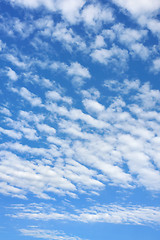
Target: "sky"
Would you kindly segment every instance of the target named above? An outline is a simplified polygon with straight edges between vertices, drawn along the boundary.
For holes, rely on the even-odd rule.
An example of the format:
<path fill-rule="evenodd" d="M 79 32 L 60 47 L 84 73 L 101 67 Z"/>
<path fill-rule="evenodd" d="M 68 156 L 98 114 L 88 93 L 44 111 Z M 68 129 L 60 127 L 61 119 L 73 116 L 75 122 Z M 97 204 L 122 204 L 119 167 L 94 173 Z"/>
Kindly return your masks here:
<path fill-rule="evenodd" d="M 0 235 L 2 240 L 32 240 L 36 239 L 53 240 L 151 240 L 159 240 L 160 232 L 160 83 L 159 75 L 160 69 L 160 1 L 154 0 L 4 0 L 0 0 Z"/>

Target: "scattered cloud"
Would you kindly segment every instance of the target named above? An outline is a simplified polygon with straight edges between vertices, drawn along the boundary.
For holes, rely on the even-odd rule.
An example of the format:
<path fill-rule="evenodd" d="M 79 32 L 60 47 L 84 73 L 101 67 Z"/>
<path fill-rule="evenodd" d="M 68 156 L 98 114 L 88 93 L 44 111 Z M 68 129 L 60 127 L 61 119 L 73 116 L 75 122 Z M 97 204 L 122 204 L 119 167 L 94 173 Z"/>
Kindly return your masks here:
<path fill-rule="evenodd" d="M 123 0 L 111 0 L 119 6 L 125 9 L 135 17 L 138 17 L 142 15 L 151 15 L 151 16 L 155 13 L 157 13 L 160 8 L 160 2 L 157 0 L 153 0 L 152 4 L 150 0 L 141 0 L 139 1 L 137 0 L 133 2 L 132 0 L 127 0 L 129 1 Z"/>
<path fill-rule="evenodd" d="M 126 49 L 122 49 L 116 46 L 112 46 L 112 48 L 108 49 L 105 48 L 99 49 L 94 50 L 91 54 L 91 56 L 94 61 L 98 61 L 100 63 L 107 65 L 111 64 L 112 66 L 114 63 L 114 66 L 118 67 L 118 66 L 122 68 L 126 67 L 128 58 L 128 51 Z"/>
<path fill-rule="evenodd" d="M 91 26 L 100 25 L 98 24 L 107 23 L 105 22 L 109 23 L 114 21 L 114 19 L 113 12 L 111 8 L 108 8 L 96 3 L 97 4 L 89 4 L 83 9 L 82 14 L 82 18 L 85 24 L 90 27 Z"/>
<path fill-rule="evenodd" d="M 13 214 L 10 214 L 13 218 L 41 220 L 47 221 L 52 220 L 63 220 L 80 222 L 89 223 L 107 223 L 120 224 L 141 225 L 147 225 L 152 224 L 159 225 L 160 221 L 160 208 L 158 207 L 133 205 L 127 206 L 123 206 L 114 204 L 106 205 L 97 205 L 82 209 L 75 209 L 74 211 L 70 212 L 57 210 L 46 205 L 32 204 L 26 206 L 28 207 L 16 205 L 14 210 L 14 205 L 12 208 Z"/>
<path fill-rule="evenodd" d="M 31 227 L 27 229 L 19 229 L 19 231 L 23 234 L 21 235 L 27 236 L 31 236 L 35 238 L 47 239 L 58 240 L 58 239 L 65 240 L 83 240 L 80 238 L 75 236 L 73 237 L 74 236 L 69 236 L 65 234 L 65 233 L 61 231 L 53 230 L 52 231 L 44 229 L 40 229 L 37 227 Z"/>
<path fill-rule="evenodd" d="M 11 211 L 8 217 L 15 217 L 20 223 L 19 231 L 21 238 L 30 237 L 49 239 L 79 239 L 87 237 L 93 238 L 94 232 L 90 234 L 85 232 L 80 237 L 75 227 L 75 236 L 70 235 L 72 224 L 80 225 L 79 233 L 89 223 L 108 223 L 152 226 L 160 224 L 160 210 L 157 206 L 160 189 L 160 155 L 159 151 L 160 139 L 160 95 L 158 74 L 160 67 L 159 49 L 160 29 L 159 13 L 160 7 L 159 0 L 153 0 L 151 4 L 150 0 L 113 0 L 106 3 L 102 1 L 70 0 L 9 0 L 1 1 L 0 32 L 0 60 L 1 64 L 0 73 L 1 83 L 0 98 L 1 102 L 0 111 L 0 187 L 1 199 L 3 203 L 10 201 L 18 204 L 4 210 Z M 22 219 L 27 219 L 32 225 L 36 219 L 37 226 L 27 227 Z M 54 222 L 58 221 L 59 229 L 64 229 L 64 232 L 51 229 Z M 47 224 L 47 229 L 40 227 L 43 220 L 53 220 Z M 27 205 L 26 200 L 35 203 Z M 14 221 L 11 221 L 13 229 L 15 229 Z M 66 232 L 64 222 L 68 224 Z M 151 201 L 153 206 L 148 206 Z"/>
<path fill-rule="evenodd" d="M 19 78 L 18 77 L 15 71 L 10 68 L 8 68 L 7 75 L 11 80 L 15 81 Z"/>
<path fill-rule="evenodd" d="M 153 64 L 151 68 L 152 71 L 156 74 L 160 72 L 160 58 L 155 59 L 153 60 Z"/>

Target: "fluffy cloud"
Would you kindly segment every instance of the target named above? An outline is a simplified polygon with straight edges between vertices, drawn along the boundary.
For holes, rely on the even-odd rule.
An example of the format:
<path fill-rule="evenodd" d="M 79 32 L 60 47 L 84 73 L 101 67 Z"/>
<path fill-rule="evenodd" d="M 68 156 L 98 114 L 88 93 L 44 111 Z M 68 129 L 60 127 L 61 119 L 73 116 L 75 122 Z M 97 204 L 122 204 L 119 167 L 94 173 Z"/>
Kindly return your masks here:
<path fill-rule="evenodd" d="M 65 102 L 67 97 L 61 95 L 56 91 L 52 91 L 46 92 L 46 102 L 42 105 L 34 99 L 40 99 L 31 93 L 26 89 L 19 95 L 30 102 L 34 101 L 39 103 L 31 106 L 38 106 L 50 116 L 48 120 L 42 115 L 37 115 L 32 112 L 20 111 L 17 120 L 13 120 L 8 117 L 5 121 L 10 130 L 1 128 L 1 132 L 9 137 L 17 139 L 24 137 L 29 140 L 37 140 L 41 146 L 40 140 L 42 137 L 47 144 L 46 147 L 34 147 L 16 142 L 7 142 L 1 145 L 1 149 L 5 149 L 9 155 L 4 155 L 16 158 L 20 167 L 20 160 L 19 154 L 28 154 L 34 159 L 38 157 L 42 162 L 39 168 L 34 161 L 29 163 L 28 160 L 24 160 L 24 164 L 30 164 L 26 174 L 36 179 L 38 175 L 41 179 L 41 187 L 35 182 L 32 190 L 28 185 L 29 181 L 22 186 L 17 185 L 18 179 L 17 182 L 10 182 L 10 186 L 25 189 L 26 193 L 31 192 L 40 196 L 49 197 L 49 193 L 46 196 L 46 192 L 51 192 L 62 194 L 68 194 L 75 197 L 78 192 L 90 192 L 94 191 L 98 193 L 106 184 L 118 186 L 125 188 L 130 188 L 138 186 L 144 186 L 147 190 L 156 191 L 160 191 L 160 176 L 158 171 L 155 166 L 159 168 L 157 151 L 158 153 L 159 125 L 160 117 L 156 109 L 157 104 L 159 104 L 160 94 L 158 90 L 151 89 L 148 83 L 141 85 L 139 80 L 132 81 L 126 80 L 122 84 L 114 80 L 105 82 L 104 86 L 111 91 L 119 92 L 119 94 L 124 95 L 130 94 L 127 104 L 122 98 L 115 98 L 109 106 L 100 103 L 96 98 L 99 97 L 98 92 L 94 89 L 85 90 L 82 94 L 83 97 L 84 111 L 74 107 L 73 104 L 61 105 L 59 101 Z M 49 176 L 46 179 L 45 172 L 50 172 L 57 177 L 57 188 L 52 182 Z M 66 185 L 68 185 L 68 190 L 64 190 L 61 184 L 64 180 L 65 176 Z M 9 163 L 10 168 L 6 170 L 7 177 L 10 171 L 14 176 L 14 171 Z M 124 162 L 127 164 L 129 171 L 122 167 Z M 4 165 L 8 162 L 9 158 L 5 157 Z M 64 140 L 59 137 L 60 133 L 66 138 Z M 45 189 L 46 183 L 51 187 Z M 45 162 L 50 165 L 44 167 Z M 17 154 L 12 156 L 12 151 Z M 5 183 L 6 176 L 2 179 Z M 70 73 L 76 74 L 74 71 Z M 43 168 L 45 171 L 39 170 Z"/>
<path fill-rule="evenodd" d="M 0 113 L 1 113 L 7 116 L 11 116 L 12 115 L 9 109 L 5 107 L 0 107 Z"/>
<path fill-rule="evenodd" d="M 153 0 L 152 2 L 149 0 L 135 0 L 137 1 L 129 0 L 112 0 L 115 4 L 123 8 L 124 10 L 124 12 L 129 13 L 141 26 L 146 27 L 151 30 L 154 34 L 158 34 L 159 36 L 159 26 L 160 24 L 158 19 L 158 15 L 160 8 L 160 4 L 159 0 Z"/>
<path fill-rule="evenodd" d="M 82 12 L 82 16 L 84 23 L 88 26 L 94 26 L 96 24 L 101 24 L 103 22 L 112 22 L 114 21 L 113 12 L 112 14 L 112 9 L 105 7 L 105 8 L 99 4 L 89 4 L 84 8 Z"/>
<path fill-rule="evenodd" d="M 128 11 L 135 17 L 143 15 L 154 15 L 152 14 L 157 13 L 160 7 L 160 3 L 159 0 L 153 0 L 152 2 L 149 0 L 134 0 L 136 1 L 128 0 L 112 0 L 113 2 L 117 4 L 117 5 L 122 7 Z"/>
<path fill-rule="evenodd" d="M 7 129 L 3 129 L 5 128 L 0 127 L 0 133 L 2 133 L 12 138 L 16 139 L 20 139 L 22 136 L 20 132 L 17 132 L 13 130 Z"/>
<path fill-rule="evenodd" d="M 77 62 L 73 62 L 75 63 L 70 63 L 72 64 L 68 67 L 67 71 L 68 75 L 81 77 L 84 78 L 91 78 L 91 76 L 87 68 L 86 68 L 82 66 Z"/>
<path fill-rule="evenodd" d="M 116 46 L 112 46 L 112 48 L 108 49 L 103 48 L 101 49 L 97 49 L 91 53 L 91 57 L 92 57 L 94 61 L 97 61 L 103 64 L 107 65 L 112 63 L 112 65 L 117 66 L 115 67 L 121 66 L 121 68 L 123 68 L 127 65 L 126 64 L 128 57 L 128 51 L 126 49 L 122 49 Z"/>
<path fill-rule="evenodd" d="M 38 97 L 34 94 L 29 91 L 29 90 L 24 87 L 22 87 L 18 93 L 19 93 L 21 97 L 25 99 L 33 106 L 40 106 L 42 102 L 41 101 L 40 97 Z"/>
<path fill-rule="evenodd" d="M 153 60 L 153 64 L 151 68 L 152 71 L 157 74 L 159 71 L 160 73 L 160 58 L 156 58 L 158 59 Z"/>
<path fill-rule="evenodd" d="M 10 68 L 8 68 L 7 75 L 11 80 L 15 81 L 19 78 L 18 77 L 15 71 Z"/>
<path fill-rule="evenodd" d="M 158 87 L 159 59 L 159 1 L 153 0 L 152 4 L 148 1 L 115 0 L 104 3 L 104 1 L 68 0 L 8 0 L 2 2 L 2 9 L 6 10 L 1 14 L 0 33 L 3 39 L 0 40 L 1 64 L 0 76 L 2 80 L 0 94 L 1 101 L 0 112 L 0 192 L 3 200 L 13 198 L 15 202 L 24 203 L 7 209 L 11 216 L 19 218 L 21 234 L 29 237 L 53 239 L 78 239 L 78 237 L 70 236 L 69 232 L 64 233 L 52 230 L 41 229 L 42 220 L 53 220 L 48 225 L 50 229 L 54 221 L 58 220 L 61 225 L 65 222 L 72 228 L 72 224 L 99 223 L 112 223 L 141 225 L 160 224 L 160 209 L 156 207 L 158 195 L 160 191 L 160 155 L 159 151 L 160 139 L 160 92 Z M 32 226 L 37 219 L 38 227 L 26 227 L 21 219 L 28 219 Z M 27 204 L 26 200 L 30 202 L 34 201 L 42 204 Z M 147 206 L 146 202 L 152 201 L 153 206 Z M 126 205 L 127 201 L 139 205 Z"/>
<path fill-rule="evenodd" d="M 84 84 L 84 79 L 90 79 L 91 77 L 91 75 L 88 69 L 80 64 L 79 62 L 73 62 L 69 65 L 66 64 L 62 62 L 55 62 L 51 64 L 50 68 L 55 71 L 59 70 L 61 71 L 65 71 L 67 75 L 72 77 L 72 81 L 73 85 L 75 83 L 78 85 L 76 86 L 80 86 Z"/>

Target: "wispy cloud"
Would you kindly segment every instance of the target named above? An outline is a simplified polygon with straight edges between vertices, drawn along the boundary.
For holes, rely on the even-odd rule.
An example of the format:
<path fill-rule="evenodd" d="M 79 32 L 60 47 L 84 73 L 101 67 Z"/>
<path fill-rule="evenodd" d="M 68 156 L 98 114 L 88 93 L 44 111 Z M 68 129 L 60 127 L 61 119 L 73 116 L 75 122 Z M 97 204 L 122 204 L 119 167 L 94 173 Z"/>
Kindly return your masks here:
<path fill-rule="evenodd" d="M 129 206 L 113 205 L 115 204 L 105 205 L 96 205 L 86 209 L 76 209 L 71 212 L 64 211 L 62 212 L 55 209 L 48 205 L 31 204 L 27 207 L 19 205 L 13 206 L 12 211 L 16 213 L 10 214 L 13 218 L 17 218 L 24 219 L 22 218 L 30 219 L 47 221 L 54 220 L 63 220 L 80 222 L 87 223 L 95 223 L 102 222 L 107 223 L 122 224 L 141 225 L 145 225 L 154 224 L 159 225 L 160 221 L 160 208 L 158 207 L 133 205 Z"/>
<path fill-rule="evenodd" d="M 81 240 L 83 239 L 75 236 L 70 236 L 61 231 L 53 230 L 40 229 L 37 227 L 31 227 L 27 229 L 19 229 L 19 231 L 23 234 L 21 235 L 27 236 L 31 236 L 35 238 L 48 239 L 57 240 L 59 239 L 64 240 Z"/>

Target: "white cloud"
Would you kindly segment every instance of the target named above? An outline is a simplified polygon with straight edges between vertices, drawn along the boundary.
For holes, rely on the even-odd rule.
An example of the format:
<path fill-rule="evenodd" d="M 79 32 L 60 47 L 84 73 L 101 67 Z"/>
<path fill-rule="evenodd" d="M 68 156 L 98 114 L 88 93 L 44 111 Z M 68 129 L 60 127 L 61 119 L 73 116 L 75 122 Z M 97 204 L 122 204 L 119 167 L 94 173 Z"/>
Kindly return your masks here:
<path fill-rule="evenodd" d="M 29 122 L 37 122 L 35 123 L 40 122 L 45 118 L 43 114 L 35 114 L 31 111 L 27 112 L 27 111 L 20 110 L 19 113 L 20 118 L 27 120 Z"/>
<path fill-rule="evenodd" d="M 34 160 L 29 163 L 24 157 L 24 164 L 29 166 L 26 174 L 37 180 L 37 174 L 39 179 L 39 185 L 36 186 L 37 181 L 35 180 L 31 188 L 28 186 L 29 180 L 24 179 L 25 185 L 20 186 L 15 182 L 6 182 L 11 186 L 25 190 L 25 197 L 30 192 L 39 197 L 49 198 L 52 191 L 56 194 L 67 195 L 75 197 L 81 193 L 93 194 L 92 191 L 97 193 L 103 189 L 106 184 L 118 186 L 124 188 L 129 188 L 142 186 L 151 191 L 160 191 L 159 185 L 160 176 L 155 167 L 159 169 L 158 156 L 155 155 L 158 151 L 159 125 L 160 117 L 158 111 L 156 110 L 160 100 L 160 94 L 158 90 L 153 90 L 148 83 L 141 85 L 140 80 L 125 80 L 121 83 L 115 80 L 105 81 L 105 86 L 122 96 L 110 99 L 111 103 L 104 104 L 106 100 L 105 95 L 101 96 L 99 91 L 94 88 L 87 89 L 80 92 L 83 96 L 84 112 L 73 105 L 66 104 L 64 107 L 67 96 L 64 95 L 63 89 L 58 89 L 44 93 L 47 98 L 43 106 L 39 99 L 35 106 L 41 106 L 44 112 L 43 114 L 35 112 L 20 111 L 18 115 L 13 117 L 16 119 L 6 118 L 4 124 L 8 126 L 0 132 L 17 138 L 17 131 L 22 136 L 39 144 L 39 147 L 32 147 L 31 143 L 25 144 L 14 142 L 6 142 L 0 146 L 2 150 L 10 151 L 17 154 L 19 167 L 21 160 L 21 156 L 27 156 Z M 17 90 L 21 97 L 31 102 L 39 97 L 30 92 L 25 87 L 23 91 L 15 89 L 15 94 Z M 15 177 L 13 168 L 11 165 L 10 169 L 6 169 L 6 173 L 8 171 Z M 50 173 L 56 176 L 56 184 L 52 182 Z M 62 186 L 65 177 L 66 182 L 67 190 Z M 4 160 L 10 165 L 8 157 Z M 2 179 L 5 182 L 9 174 Z M 122 167 L 124 162 L 127 166 L 127 168 Z M 72 69 L 71 74 L 77 74 Z M 64 68 L 68 70 L 68 64 Z M 44 175 L 47 171 L 48 177 Z M 100 103 L 103 97 L 103 104 Z M 9 127 L 10 131 L 5 131 Z M 63 140 L 59 137 L 63 135 Z M 83 171 L 77 170 L 81 168 Z"/>
<path fill-rule="evenodd" d="M 51 127 L 46 124 L 37 124 L 37 128 L 40 132 L 44 132 L 49 134 L 50 135 L 54 135 L 56 132 L 55 128 Z"/>
<path fill-rule="evenodd" d="M 82 51 L 86 50 L 86 45 L 83 39 L 78 35 L 74 32 L 72 28 L 67 26 L 66 24 L 62 23 L 58 23 L 55 28 L 52 34 L 52 37 L 53 41 L 57 40 L 61 42 L 64 47 L 69 51 L 72 52 L 74 48 L 79 50 Z"/>
<path fill-rule="evenodd" d="M 95 100 L 99 98 L 100 96 L 100 92 L 95 88 L 89 88 L 91 89 L 83 90 L 81 92 L 83 97 L 86 98 Z"/>
<path fill-rule="evenodd" d="M 160 208 L 158 207 L 130 205 L 132 206 L 123 206 L 114 204 L 106 205 L 96 205 L 88 208 L 80 209 L 75 209 L 75 211 L 70 212 L 57 210 L 46 205 L 35 204 L 31 204 L 27 207 L 20 205 L 21 206 L 16 205 L 15 210 L 16 212 L 9 215 L 15 218 L 19 218 L 21 219 L 25 218 L 37 220 L 63 220 L 80 222 L 87 223 L 97 223 L 99 222 L 119 224 L 141 225 L 145 225 L 152 224 L 159 225 L 160 221 Z M 43 213 L 42 210 L 40 210 L 43 209 Z M 14 205 L 13 208 L 14 210 Z"/>
<path fill-rule="evenodd" d="M 151 107 L 153 111 L 156 107 L 158 103 L 159 105 L 160 99 L 160 91 L 158 90 L 151 89 L 150 85 L 147 81 L 140 89 L 139 94 L 138 92 L 136 96 L 135 94 L 135 99 L 141 101 L 141 103 L 144 109 L 146 108 L 147 109 L 151 109 Z"/>
<path fill-rule="evenodd" d="M 10 0 L 10 2 L 14 5 L 19 5 L 22 7 L 32 8 L 34 9 L 42 6 L 51 11 L 58 12 L 60 12 L 63 18 L 73 24 L 79 21 L 80 13 L 79 13 L 81 9 L 85 3 L 85 0 L 81 0 L 73 1 L 75 0 L 70 0 L 66 2 L 65 0 L 31 0 L 33 1 L 25 0 Z"/>
<path fill-rule="evenodd" d="M 148 30 L 138 30 L 130 28 L 125 28 L 123 24 L 116 24 L 118 25 L 114 25 L 112 28 L 118 36 L 120 42 L 124 44 L 129 44 L 137 42 L 135 41 L 140 41 L 144 38 L 145 38 L 148 32 L 146 31 Z"/>
<path fill-rule="evenodd" d="M 97 35 L 95 40 L 92 44 L 91 47 L 96 49 L 104 47 L 106 44 L 104 40 L 104 37 L 101 35 Z"/>
<path fill-rule="evenodd" d="M 26 68 L 26 63 L 22 61 L 21 61 L 15 56 L 11 54 L 6 54 L 5 56 L 8 61 L 9 61 L 14 65 L 20 68 Z"/>
<path fill-rule="evenodd" d="M 3 182 L 0 182 L 0 193 L 6 195 L 12 195 L 14 197 L 23 198 L 21 199 L 26 199 L 26 198 L 23 194 L 23 190 L 20 189 L 15 187 L 11 186 L 5 182 L 1 181 Z"/>
<path fill-rule="evenodd" d="M 111 64 L 117 67 L 120 66 L 123 68 L 126 66 L 126 62 L 128 58 L 128 51 L 124 49 L 122 49 L 116 46 L 111 47 L 113 48 L 107 49 L 103 49 L 105 48 L 99 49 L 97 49 L 91 53 L 91 57 L 94 58 L 92 59 L 106 65 Z"/>
<path fill-rule="evenodd" d="M 105 110 L 105 107 L 101 104 L 94 100 L 86 99 L 85 100 L 84 98 L 83 103 L 88 112 L 98 113 Z"/>
<path fill-rule="evenodd" d="M 4 48 L 5 50 L 6 44 L 1 41 L 3 40 L 0 40 L 0 50 L 1 52 Z"/>
<path fill-rule="evenodd" d="M 116 80 L 105 80 L 104 82 L 104 86 L 108 88 L 109 90 L 114 91 L 125 94 L 127 94 L 131 91 L 134 90 L 138 90 L 140 86 L 140 81 L 138 80 L 131 80 L 133 81 L 126 79 L 122 82 L 120 82 Z"/>
<path fill-rule="evenodd" d="M 65 1 L 67 0 L 35 0 L 31 1 L 27 0 L 21 1 L 23 0 L 7 0 L 9 1 L 14 5 L 20 5 L 18 6 L 34 9 L 43 6 L 47 9 L 61 14 L 62 18 L 67 21 L 71 24 L 76 24 L 82 21 L 87 25 L 91 25 L 100 24 L 103 22 L 110 22 L 114 21 L 113 12 L 112 14 L 112 9 L 106 6 L 105 5 L 105 9 L 103 6 L 96 2 L 93 4 L 85 4 L 88 2 L 85 0 L 76 0 L 78 1 L 71 0 Z"/>
<path fill-rule="evenodd" d="M 18 93 L 20 94 L 22 98 L 26 99 L 32 106 L 41 106 L 42 104 L 41 98 L 36 96 L 36 95 L 32 93 L 27 89 L 24 87 L 22 87 Z"/>
<path fill-rule="evenodd" d="M 33 1 L 27 0 L 9 0 L 13 5 L 15 5 L 13 4 L 19 5 L 23 7 L 32 8 L 37 8 L 41 6 L 44 6 L 50 10 L 54 11 L 55 9 L 55 1 L 51 0 L 45 0 L 47 1 L 41 0 L 31 0 Z"/>
<path fill-rule="evenodd" d="M 47 239 L 58 240 L 58 239 L 65 240 L 82 240 L 81 238 L 74 236 L 75 237 L 67 235 L 63 232 L 62 231 L 52 230 L 40 229 L 37 227 L 31 227 L 27 229 L 19 229 L 20 232 L 25 236 L 31 236 L 35 238 Z"/>
<path fill-rule="evenodd" d="M 117 36 L 117 40 L 122 44 L 126 46 L 129 50 L 131 55 L 139 56 L 142 58 L 140 59 L 146 60 L 149 56 L 150 52 L 149 48 L 143 45 L 143 43 L 146 39 L 148 32 L 147 30 L 139 30 L 130 28 L 126 28 L 123 24 L 119 23 L 119 24 L 114 25 L 110 31 L 114 31 L 111 33 L 115 35 L 113 36 Z M 103 32 L 104 36 L 106 36 L 107 33 Z M 108 30 L 103 30 L 106 31 Z"/>
<path fill-rule="evenodd" d="M 0 168 L 1 175 L 0 177 L 2 181 L 8 181 L 9 185 L 14 187 L 18 189 L 22 189 L 26 192 L 31 192 L 37 196 L 37 197 L 47 199 L 51 199 L 47 193 L 48 192 L 54 192 L 58 194 L 63 195 L 67 194 L 70 195 L 70 192 L 75 191 L 75 186 L 70 181 L 63 177 L 63 171 L 58 168 L 58 166 L 53 168 L 48 166 L 43 165 L 42 161 L 38 166 L 35 162 L 25 160 L 10 152 L 5 151 L 1 151 L 0 154 L 2 162 Z M 11 193 L 9 189 L 8 194 L 12 195 L 12 191 Z M 17 195 L 18 198 L 18 192 Z"/>
<path fill-rule="evenodd" d="M 122 7 L 128 11 L 135 17 L 142 15 L 154 15 L 152 14 L 157 13 L 160 8 L 160 4 L 159 0 L 152 0 L 154 1 L 146 0 L 116 0 L 112 0 L 113 2 Z"/>
<path fill-rule="evenodd" d="M 31 82 L 32 84 L 36 84 L 42 87 L 50 89 L 52 88 L 54 84 L 53 83 L 53 82 L 46 78 L 42 77 L 39 76 L 35 74 L 34 76 L 31 72 L 24 72 L 26 73 L 22 73 L 24 74 L 22 75 L 26 82 Z"/>
<path fill-rule="evenodd" d="M 13 70 L 9 67 L 8 68 L 7 75 L 11 80 L 15 81 L 19 78 L 18 77 L 15 71 Z"/>
<path fill-rule="evenodd" d="M 67 71 L 68 75 L 81 77 L 84 78 L 91 78 L 91 76 L 87 68 L 83 67 L 82 65 L 77 62 L 74 62 L 68 67 Z"/>
<path fill-rule="evenodd" d="M 148 29 L 149 29 L 151 30 L 153 34 L 157 34 L 158 38 L 159 37 L 160 31 L 160 21 L 157 19 L 150 18 L 148 19 L 142 18 L 139 20 L 140 24 L 145 25 L 147 25 Z"/>
<path fill-rule="evenodd" d="M 12 115 L 9 109 L 5 107 L 0 107 L 0 113 L 4 114 L 5 115 L 10 117 Z"/>
<path fill-rule="evenodd" d="M 62 12 L 62 16 L 66 19 L 71 23 L 73 24 L 77 22 L 78 20 L 79 22 L 80 15 L 80 11 L 81 9 L 84 5 L 86 1 L 84 0 L 71 0 L 65 1 L 67 0 L 60 0 L 62 1 L 57 1 L 57 5 L 58 9 Z"/>
<path fill-rule="evenodd" d="M 141 26 L 146 27 L 151 30 L 154 34 L 159 34 L 159 26 L 160 24 L 158 19 L 158 15 L 160 8 L 160 1 L 158 0 L 151 0 L 153 1 L 147 0 L 112 0 L 115 4 L 121 7 L 125 10 L 124 12 L 131 14 L 131 15 Z"/>
<path fill-rule="evenodd" d="M 35 140 L 33 141 L 38 140 L 37 133 L 35 129 L 27 127 L 23 127 L 23 125 L 20 130 L 23 134 L 23 138 L 24 137 L 30 140 Z"/>
<path fill-rule="evenodd" d="M 46 97 L 50 100 L 57 101 L 61 101 L 65 102 L 69 104 L 72 104 L 72 99 L 71 98 L 66 96 L 62 97 L 59 92 L 55 91 L 49 91 L 47 92 L 46 93 Z"/>
<path fill-rule="evenodd" d="M 58 70 L 65 71 L 67 75 L 72 77 L 72 82 L 73 84 L 77 83 L 77 86 L 81 86 L 85 83 L 84 80 L 84 79 L 91 78 L 91 75 L 88 69 L 80 64 L 81 63 L 75 62 L 71 62 L 70 66 L 62 62 L 55 62 L 50 65 L 50 68 L 54 70 L 54 71 Z M 61 99 L 62 101 L 62 98 Z M 64 101 L 64 98 L 63 99 Z"/>
<path fill-rule="evenodd" d="M 153 64 L 152 65 L 151 70 L 156 74 L 160 72 L 160 58 L 157 58 L 153 60 Z"/>
<path fill-rule="evenodd" d="M 99 4 L 89 4 L 84 8 L 82 12 L 82 16 L 84 23 L 88 26 L 93 26 L 97 24 L 101 24 L 103 22 L 112 22 L 114 21 L 113 12 L 112 14 L 112 9 L 102 6 Z"/>
<path fill-rule="evenodd" d="M 22 136 L 20 132 L 17 132 L 13 130 L 7 129 L 3 129 L 5 128 L 0 127 L 0 133 L 2 133 L 12 138 L 16 139 L 20 139 Z"/>
<path fill-rule="evenodd" d="M 133 51 L 133 55 L 138 55 L 142 58 L 140 59 L 146 60 L 149 56 L 150 52 L 149 49 L 142 44 L 141 43 L 138 43 L 131 45 L 131 50 Z"/>

